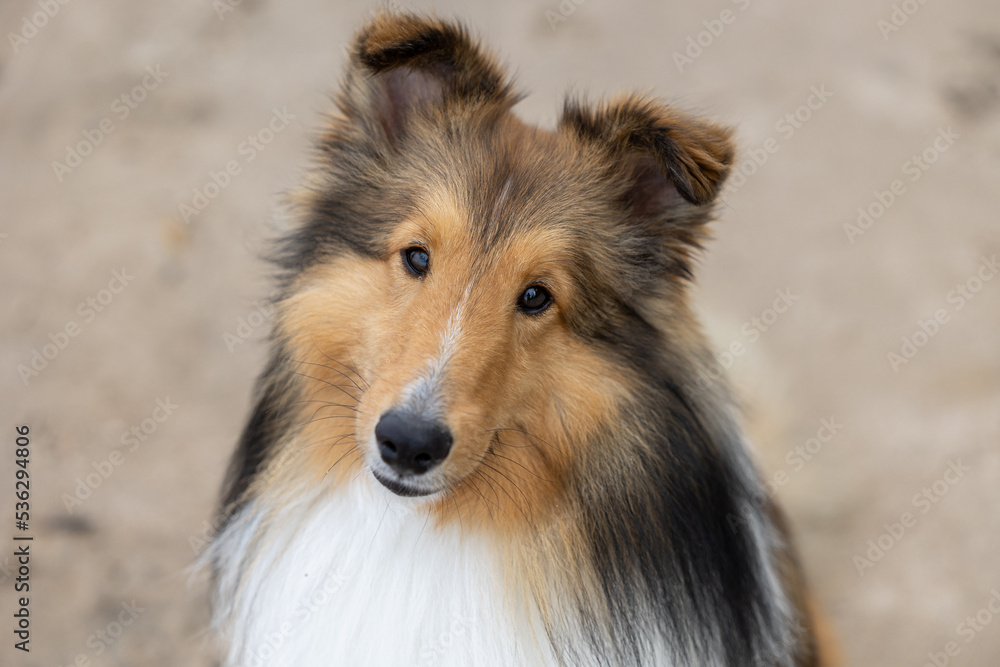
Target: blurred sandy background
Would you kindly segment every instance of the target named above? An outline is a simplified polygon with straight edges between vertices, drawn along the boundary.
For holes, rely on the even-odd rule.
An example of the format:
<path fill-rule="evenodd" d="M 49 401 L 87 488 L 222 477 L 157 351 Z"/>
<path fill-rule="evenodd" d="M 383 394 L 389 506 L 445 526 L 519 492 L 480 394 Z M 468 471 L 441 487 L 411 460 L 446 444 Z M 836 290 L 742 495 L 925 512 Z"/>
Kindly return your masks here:
<path fill-rule="evenodd" d="M 552 126 L 566 90 L 600 95 L 637 87 L 738 126 L 746 176 L 736 178 L 701 270 L 697 299 L 714 343 L 740 352 L 727 359 L 760 443 L 761 464 L 793 519 L 809 573 L 840 634 L 849 665 L 943 664 L 988 667 L 1000 664 L 1000 593 L 1000 327 L 1000 276 L 987 260 L 1000 256 L 1000 9 L 995 0 L 805 3 L 782 0 L 633 2 L 551 0 L 547 2 L 435 2 L 440 14 L 464 17 L 512 67 L 530 96 L 517 108 L 524 118 Z M 341 71 L 344 45 L 373 6 L 305 0 L 70 1 L 48 18 L 37 0 L 0 3 L 0 361 L 0 541 L 0 665 L 207 665 L 204 594 L 186 587 L 184 571 L 198 549 L 263 356 L 267 315 L 254 312 L 269 288 L 260 253 L 281 224 L 277 196 L 296 181 L 313 130 Z M 32 652 L 12 648 L 13 425 L 32 428 Z M 65 344 L 36 376 L 22 370 L 60 342 Z M 221 189 L 208 184 L 232 160 L 240 171 Z M 78 163 L 66 151 L 82 143 L 96 143 Z M 185 223 L 180 205 L 206 204 Z"/>

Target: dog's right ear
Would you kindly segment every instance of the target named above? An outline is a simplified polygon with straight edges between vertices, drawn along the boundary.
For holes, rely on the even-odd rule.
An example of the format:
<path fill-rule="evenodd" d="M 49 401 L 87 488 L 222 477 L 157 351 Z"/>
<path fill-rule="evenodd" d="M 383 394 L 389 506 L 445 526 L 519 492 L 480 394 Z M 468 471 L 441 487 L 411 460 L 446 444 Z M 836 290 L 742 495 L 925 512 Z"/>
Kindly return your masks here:
<path fill-rule="evenodd" d="M 406 14 L 380 12 L 355 37 L 340 103 L 341 110 L 347 119 L 362 124 L 359 129 L 371 136 L 373 132 L 392 145 L 398 145 L 418 116 L 454 104 L 493 104 L 499 111 L 509 108 L 517 99 L 502 68 L 471 39 L 460 24 Z"/>

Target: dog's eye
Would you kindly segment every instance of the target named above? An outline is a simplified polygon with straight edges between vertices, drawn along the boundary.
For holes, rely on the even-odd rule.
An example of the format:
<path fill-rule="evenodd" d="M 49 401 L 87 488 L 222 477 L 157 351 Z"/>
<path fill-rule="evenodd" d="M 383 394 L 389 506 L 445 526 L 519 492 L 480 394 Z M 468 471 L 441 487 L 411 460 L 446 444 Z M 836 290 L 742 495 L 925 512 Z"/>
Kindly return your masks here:
<path fill-rule="evenodd" d="M 518 305 L 524 313 L 533 314 L 538 314 L 545 310 L 552 303 L 552 296 L 544 286 L 536 284 L 528 287 L 521 295 L 518 300 Z"/>
<path fill-rule="evenodd" d="M 429 253 L 425 248 L 418 246 L 412 246 L 402 250 L 401 254 L 403 263 L 405 267 L 410 273 L 416 277 L 420 277 L 427 273 L 429 266 Z"/>

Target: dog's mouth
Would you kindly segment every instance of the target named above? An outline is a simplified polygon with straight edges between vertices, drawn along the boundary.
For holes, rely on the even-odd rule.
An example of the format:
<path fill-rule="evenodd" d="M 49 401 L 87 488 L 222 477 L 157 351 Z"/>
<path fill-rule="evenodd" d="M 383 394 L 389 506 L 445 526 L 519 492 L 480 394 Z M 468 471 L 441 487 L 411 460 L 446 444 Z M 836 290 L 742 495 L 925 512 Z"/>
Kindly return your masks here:
<path fill-rule="evenodd" d="M 437 489 L 426 489 L 406 481 L 392 473 L 387 474 L 373 469 L 371 471 L 374 478 L 387 489 L 398 496 L 407 497 L 417 497 L 430 495 L 437 492 Z"/>

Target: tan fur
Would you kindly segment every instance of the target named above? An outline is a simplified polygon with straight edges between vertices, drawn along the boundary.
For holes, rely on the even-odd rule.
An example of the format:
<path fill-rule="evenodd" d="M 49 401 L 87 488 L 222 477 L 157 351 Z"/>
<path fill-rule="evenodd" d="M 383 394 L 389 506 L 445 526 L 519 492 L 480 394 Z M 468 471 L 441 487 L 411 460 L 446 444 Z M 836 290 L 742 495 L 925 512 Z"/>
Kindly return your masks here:
<path fill-rule="evenodd" d="M 306 388 L 299 415 L 308 425 L 299 439 L 314 447 L 307 456 L 314 475 L 355 475 L 363 465 L 363 456 L 378 457 L 370 443 L 351 434 L 371 432 L 379 416 L 398 401 L 404 388 L 426 371 L 428 360 L 436 359 L 451 313 L 460 306 L 464 314 L 454 357 L 446 369 L 445 419 L 455 433 L 455 448 L 444 465 L 452 491 L 436 502 L 440 521 L 487 522 L 499 531 L 508 522 L 532 521 L 558 497 L 561 474 L 576 443 L 584 441 L 594 426 L 586 417 L 609 417 L 627 386 L 621 372 L 569 334 L 559 321 L 559 300 L 573 299 L 572 284 L 562 272 L 557 252 L 559 236 L 513 239 L 494 265 L 476 264 L 460 204 L 443 195 L 425 204 L 418 218 L 403 222 L 393 234 L 392 246 L 403 250 L 417 240 L 431 249 L 434 272 L 421 282 L 408 275 L 395 254 L 388 263 L 345 256 L 303 275 L 282 311 L 280 328 L 288 339 Z M 525 316 L 513 306 L 524 287 L 543 278 L 558 300 L 542 317 Z M 551 359 L 572 360 L 553 366 Z"/>
<path fill-rule="evenodd" d="M 561 573 L 551 571 L 552 551 L 563 552 L 555 561 L 575 571 L 584 571 L 582 539 L 575 524 L 554 521 L 547 511 L 567 502 L 562 496 L 561 476 L 572 457 L 586 456 L 579 448 L 595 427 L 596 419 L 610 419 L 627 390 L 627 379 L 609 361 L 572 336 L 560 322 L 558 302 L 573 299 L 573 285 L 563 273 L 556 248 L 565 241 L 556 235 L 512 239 L 500 262 L 487 266 L 476 264 L 460 204 L 443 194 L 423 206 L 419 217 L 401 223 L 390 244 L 399 250 L 419 241 L 431 250 L 436 275 L 419 282 L 405 272 L 395 253 L 388 263 L 348 256 L 321 265 L 300 277 L 291 297 L 281 308 L 280 327 L 301 375 L 303 395 L 297 414 L 305 427 L 295 443 L 304 450 L 279 458 L 275 465 L 293 468 L 278 474 L 289 482 L 332 476 L 339 483 L 364 473 L 366 461 L 379 457 L 373 442 L 355 433 L 371 433 L 380 415 L 395 404 L 405 386 L 426 370 L 427 360 L 435 357 L 451 312 L 463 301 L 465 314 L 455 356 L 447 368 L 446 420 L 455 434 L 455 447 L 444 465 L 450 489 L 433 504 L 435 521 L 490 531 L 506 548 L 505 575 L 520 588 L 543 592 Z M 513 307 L 524 286 L 543 278 L 558 300 L 545 317 L 527 317 Z M 545 544 L 519 541 L 525 523 L 547 525 L 550 538 Z M 595 591 L 579 591 L 579 599 L 599 599 Z M 543 606 L 539 611 L 545 619 L 558 611 Z"/>
<path fill-rule="evenodd" d="M 359 164 L 375 191 L 392 192 L 403 184 L 418 184 L 396 218 L 346 250 L 339 248 L 294 276 L 280 304 L 276 335 L 298 377 L 298 398 L 290 425 L 299 431 L 285 442 L 246 495 L 282 487 L 291 499 L 296 485 L 331 478 L 337 485 L 362 475 L 380 456 L 372 434 L 377 423 L 438 362 L 435 408 L 455 439 L 452 450 L 435 472 L 442 493 L 432 499 L 433 520 L 484 533 L 503 547 L 508 590 L 530 591 L 546 624 L 563 612 L 552 605 L 583 603 L 595 617 L 611 620 L 605 600 L 585 546 L 581 515 L 566 489 L 569 469 L 586 470 L 598 427 L 616 423 L 617 412 L 643 385 L 621 364 L 583 340 L 587 316 L 602 308 L 601 294 L 588 293 L 568 271 L 585 229 L 594 283 L 615 286 L 669 344 L 661 353 L 688 383 L 708 351 L 686 300 L 691 257 L 706 236 L 705 223 L 734 158 L 729 130 L 640 96 L 628 96 L 591 107 L 569 103 L 555 132 L 529 127 L 507 112 L 516 99 L 500 66 L 455 26 L 431 19 L 380 14 L 358 35 L 338 108 L 321 138 L 321 162 L 292 202 L 303 221 L 324 210 L 326 191 Z M 826 652 L 828 637 L 805 592 L 805 581 L 790 550 L 778 558 L 788 597 Z M 539 316 L 518 311 L 515 302 L 526 286 L 543 283 L 555 299 Z M 621 240 L 624 218 L 640 230 L 634 237 L 662 249 L 640 268 Z M 429 251 L 431 271 L 418 279 L 404 268 L 400 253 L 415 244 Z M 488 244 L 474 234 L 494 219 L 521 220 Z M 811 640 L 803 640 L 799 666 L 833 667 L 832 658 L 819 658 Z M 444 127 L 473 133 L 479 141 L 446 143 Z M 326 172 L 325 150 L 351 164 L 341 173 Z M 518 173 L 522 189 L 513 207 L 506 174 Z M 338 204 L 366 212 L 373 204 L 359 196 Z M 653 271 L 660 277 L 654 291 L 636 286 Z M 633 477 L 625 469 L 615 483 L 632 491 Z M 486 204 L 468 193 L 497 193 Z M 505 169 L 471 169 L 501 160 Z M 409 160 L 394 161 L 405 143 Z M 775 510 L 774 523 L 785 534 L 784 522 Z M 635 448 L 648 445 L 637 435 Z M 570 580 L 564 572 L 584 573 Z"/>

